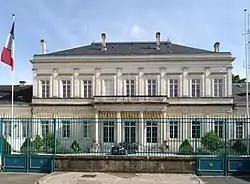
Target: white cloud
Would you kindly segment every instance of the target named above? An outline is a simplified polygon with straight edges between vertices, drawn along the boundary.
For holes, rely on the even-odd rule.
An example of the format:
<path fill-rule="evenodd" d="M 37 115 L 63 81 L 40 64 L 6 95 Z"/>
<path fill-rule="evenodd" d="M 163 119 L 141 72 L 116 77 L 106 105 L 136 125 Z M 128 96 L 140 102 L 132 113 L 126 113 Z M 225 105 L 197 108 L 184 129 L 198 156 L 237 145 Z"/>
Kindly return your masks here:
<path fill-rule="evenodd" d="M 131 39 L 135 39 L 135 40 L 139 39 L 143 39 L 146 35 L 147 34 L 146 30 L 139 26 L 140 25 L 134 24 L 131 29 L 130 32 L 129 36 L 130 36 Z"/>

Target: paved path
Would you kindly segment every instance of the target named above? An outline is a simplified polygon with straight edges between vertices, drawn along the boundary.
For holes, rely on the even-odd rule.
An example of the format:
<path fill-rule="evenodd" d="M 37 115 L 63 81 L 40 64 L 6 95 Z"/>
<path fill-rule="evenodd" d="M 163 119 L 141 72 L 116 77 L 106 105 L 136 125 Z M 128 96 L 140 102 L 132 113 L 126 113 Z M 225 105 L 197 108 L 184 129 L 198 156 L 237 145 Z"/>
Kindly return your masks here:
<path fill-rule="evenodd" d="M 45 174 L 37 174 L 21 173 L 2 173 L 1 171 L 0 176 L 0 184 L 34 184 L 36 181 L 45 176 Z"/>
<path fill-rule="evenodd" d="M 250 184 L 250 178 L 244 178 L 228 177 L 200 177 L 201 180 L 204 181 L 205 184 Z"/>
<path fill-rule="evenodd" d="M 62 173 L 58 175 L 52 175 L 48 177 L 41 182 L 41 184 L 96 184 L 108 184 L 106 183 L 112 184 L 116 183 L 123 184 L 136 184 L 140 183 L 147 184 L 161 184 L 165 183 L 178 184 L 202 184 L 202 182 L 200 183 L 198 179 L 194 175 L 190 174 L 128 174 L 122 173 L 124 174 L 116 173 L 97 173 L 91 172 L 93 173 L 75 172 L 69 172 L 67 173 Z"/>

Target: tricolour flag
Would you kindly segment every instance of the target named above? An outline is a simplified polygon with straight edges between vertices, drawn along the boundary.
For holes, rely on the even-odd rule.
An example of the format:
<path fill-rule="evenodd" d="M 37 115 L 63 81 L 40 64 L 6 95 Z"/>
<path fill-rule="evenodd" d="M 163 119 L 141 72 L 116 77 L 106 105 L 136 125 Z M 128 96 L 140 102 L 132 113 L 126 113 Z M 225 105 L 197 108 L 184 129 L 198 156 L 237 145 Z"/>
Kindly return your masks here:
<path fill-rule="evenodd" d="M 14 66 L 14 30 L 15 22 L 14 20 L 9 34 L 7 39 L 6 44 L 3 49 L 2 52 L 1 57 L 1 61 L 6 64 L 10 66 L 13 72 Z"/>

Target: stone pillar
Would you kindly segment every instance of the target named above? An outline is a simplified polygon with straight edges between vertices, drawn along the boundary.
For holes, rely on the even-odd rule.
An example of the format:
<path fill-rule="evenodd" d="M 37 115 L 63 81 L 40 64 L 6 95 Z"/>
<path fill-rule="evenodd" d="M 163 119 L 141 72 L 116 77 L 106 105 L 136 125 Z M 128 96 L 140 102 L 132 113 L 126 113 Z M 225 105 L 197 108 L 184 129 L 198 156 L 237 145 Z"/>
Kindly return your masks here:
<path fill-rule="evenodd" d="M 95 115 L 95 128 L 94 139 L 98 144 L 100 140 L 99 134 L 100 135 L 99 127 L 99 123 L 98 119 L 99 121 L 98 112 L 96 112 Z"/>
<path fill-rule="evenodd" d="M 55 67 L 53 70 L 53 75 L 52 76 L 53 80 L 52 89 L 53 89 L 52 93 L 52 97 L 59 97 L 59 86 L 58 75 L 58 71 Z"/>
<path fill-rule="evenodd" d="M 227 92 L 227 97 L 231 97 L 232 95 L 232 67 L 228 67 L 227 72 L 227 87 L 228 85 Z"/>
<path fill-rule="evenodd" d="M 144 95 L 145 93 L 145 84 L 144 75 L 143 68 L 139 68 L 138 71 L 138 91 L 139 91 L 138 95 Z"/>
<path fill-rule="evenodd" d="M 101 78 L 100 69 L 96 69 L 95 72 L 95 83 L 94 81 L 95 87 L 95 91 L 94 95 L 96 96 L 100 96 L 101 94 L 101 89 L 102 91 L 101 86 Z"/>
<path fill-rule="evenodd" d="M 187 68 L 183 68 L 182 77 L 182 85 L 183 83 L 182 88 L 182 97 L 188 97 L 189 93 L 189 87 L 188 82 L 189 84 L 188 79 L 188 69 Z"/>
<path fill-rule="evenodd" d="M 35 68 L 33 68 L 33 97 L 38 97 L 38 84 L 37 73 L 37 69 Z"/>
<path fill-rule="evenodd" d="M 116 88 L 116 93 L 118 96 L 122 96 L 123 94 L 123 88 L 122 73 L 122 69 L 120 68 L 118 68 L 116 72 L 116 85 L 117 83 Z"/>
<path fill-rule="evenodd" d="M 208 67 L 205 68 L 205 72 L 204 81 L 205 79 L 204 83 L 205 97 L 211 97 L 212 96 L 211 93 L 211 89 L 212 91 L 211 86 L 211 81 L 210 72 L 210 68 Z"/>
<path fill-rule="evenodd" d="M 167 93 L 167 89 L 166 86 L 167 86 L 165 78 L 165 68 L 161 68 L 160 71 L 160 95 L 165 95 L 169 94 Z"/>
<path fill-rule="evenodd" d="M 121 116 L 121 112 L 117 112 L 117 127 L 116 125 L 117 131 L 117 142 L 121 142 L 123 140 L 122 135 L 122 125 Z"/>
<path fill-rule="evenodd" d="M 139 147 L 140 151 L 145 151 L 144 148 L 146 145 L 146 139 L 145 128 L 143 116 L 143 112 L 140 112 L 140 116 L 139 129 Z"/>
<path fill-rule="evenodd" d="M 166 111 L 164 112 L 163 113 L 162 128 L 162 141 L 161 142 L 165 141 L 166 139 L 167 141 L 167 127 L 166 129 L 167 123 L 166 119 L 167 113 Z"/>
<path fill-rule="evenodd" d="M 80 96 L 79 92 L 80 92 L 79 88 L 80 90 L 79 86 L 80 88 L 79 81 L 79 77 L 78 79 L 79 75 L 79 70 L 80 69 L 76 68 L 74 70 L 74 80 L 73 78 L 74 84 L 73 83 L 74 93 L 74 97 L 78 97 Z"/>

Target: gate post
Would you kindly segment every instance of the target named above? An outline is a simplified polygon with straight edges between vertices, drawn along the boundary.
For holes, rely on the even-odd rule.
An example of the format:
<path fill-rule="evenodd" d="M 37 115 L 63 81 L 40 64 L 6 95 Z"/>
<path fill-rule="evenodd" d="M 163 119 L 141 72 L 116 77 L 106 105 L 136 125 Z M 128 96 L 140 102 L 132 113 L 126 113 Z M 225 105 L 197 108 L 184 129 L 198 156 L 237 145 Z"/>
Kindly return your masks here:
<path fill-rule="evenodd" d="M 0 122 L 0 173 L 2 170 L 2 162 L 3 148 L 3 120 L 1 117 Z"/>
<path fill-rule="evenodd" d="M 54 142 L 53 155 L 51 161 L 51 173 L 55 171 L 55 160 L 56 150 L 57 144 L 56 146 L 57 141 L 56 128 L 56 118 L 54 118 L 53 121 L 53 128 L 54 138 Z"/>

